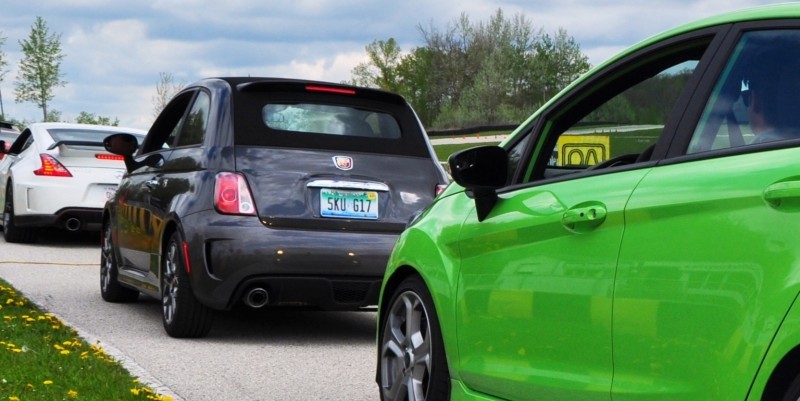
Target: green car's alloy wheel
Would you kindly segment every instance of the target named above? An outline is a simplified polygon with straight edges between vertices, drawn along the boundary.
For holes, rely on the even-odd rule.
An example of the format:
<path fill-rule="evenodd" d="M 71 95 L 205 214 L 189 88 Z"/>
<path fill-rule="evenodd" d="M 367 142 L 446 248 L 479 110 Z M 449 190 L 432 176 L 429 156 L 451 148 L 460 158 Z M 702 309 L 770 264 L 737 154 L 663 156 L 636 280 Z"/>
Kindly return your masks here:
<path fill-rule="evenodd" d="M 161 286 L 163 319 L 164 328 L 170 336 L 180 338 L 194 338 L 206 336 L 211 329 L 213 318 L 213 310 L 197 301 L 193 293 L 184 261 L 182 246 L 183 242 L 179 233 L 175 231 L 170 238 L 166 248 L 165 256 L 162 262 Z"/>
<path fill-rule="evenodd" d="M 101 244 L 100 285 L 101 283 L 101 295 L 104 300 L 110 302 L 131 302 L 137 300 L 139 292 L 135 290 L 122 286 L 118 281 L 118 267 L 113 250 L 112 233 L 110 224 L 105 222 L 102 233 Z"/>
<path fill-rule="evenodd" d="M 431 297 L 423 281 L 415 276 L 404 280 L 394 293 L 383 318 L 382 327 L 379 373 L 382 401 L 400 401 L 445 400 L 449 398 L 449 375 L 438 320 Z"/>
<path fill-rule="evenodd" d="M 2 218 L 3 224 L 3 232 L 6 241 L 10 243 L 32 243 L 36 241 L 36 232 L 34 229 L 17 227 L 14 221 L 14 214 L 13 195 L 12 184 L 10 181 L 7 186 L 6 195 Z"/>

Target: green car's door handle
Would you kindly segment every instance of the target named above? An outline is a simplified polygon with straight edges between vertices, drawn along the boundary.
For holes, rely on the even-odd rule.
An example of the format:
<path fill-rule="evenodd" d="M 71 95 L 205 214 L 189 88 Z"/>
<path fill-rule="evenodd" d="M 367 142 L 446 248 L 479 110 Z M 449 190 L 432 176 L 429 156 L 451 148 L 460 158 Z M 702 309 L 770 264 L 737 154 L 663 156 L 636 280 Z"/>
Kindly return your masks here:
<path fill-rule="evenodd" d="M 789 211 L 793 211 L 800 210 L 800 181 L 796 181 L 786 181 L 775 183 L 767 187 L 763 195 L 766 202 L 773 208 Z"/>
<path fill-rule="evenodd" d="M 600 225 L 605 221 L 607 214 L 607 210 L 603 205 L 595 204 L 586 206 L 585 204 L 582 206 L 575 207 L 566 211 L 562 218 L 562 224 L 570 231 L 578 233 L 584 233 L 592 230 Z"/>

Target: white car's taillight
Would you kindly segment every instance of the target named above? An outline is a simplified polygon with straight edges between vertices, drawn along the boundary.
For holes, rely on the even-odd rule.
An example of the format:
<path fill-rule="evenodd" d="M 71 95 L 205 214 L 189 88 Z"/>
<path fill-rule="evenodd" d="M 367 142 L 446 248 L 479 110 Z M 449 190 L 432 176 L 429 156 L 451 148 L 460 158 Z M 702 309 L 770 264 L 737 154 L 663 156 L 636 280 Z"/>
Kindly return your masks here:
<path fill-rule="evenodd" d="M 41 167 L 38 169 L 33 171 L 34 174 L 38 176 L 63 177 L 72 177 L 72 174 L 57 160 L 49 154 L 40 154 L 41 163 Z"/>
<path fill-rule="evenodd" d="M 255 208 L 251 193 L 244 176 L 234 173 L 220 173 L 216 175 L 215 191 L 214 195 L 215 201 L 215 207 L 218 212 L 225 214 L 255 215 Z"/>
<path fill-rule="evenodd" d="M 437 184 L 435 190 L 435 195 L 433 196 L 437 196 L 444 191 L 447 187 L 447 185 Z"/>

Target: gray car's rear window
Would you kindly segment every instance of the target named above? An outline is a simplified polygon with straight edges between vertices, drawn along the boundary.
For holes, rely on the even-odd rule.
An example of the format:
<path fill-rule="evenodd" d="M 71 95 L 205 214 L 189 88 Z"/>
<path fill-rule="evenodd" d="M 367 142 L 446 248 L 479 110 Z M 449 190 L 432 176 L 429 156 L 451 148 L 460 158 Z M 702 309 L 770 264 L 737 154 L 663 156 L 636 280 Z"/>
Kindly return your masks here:
<path fill-rule="evenodd" d="M 355 89 L 344 94 L 336 93 L 323 93 L 306 90 L 304 83 L 265 81 L 255 83 L 233 93 L 232 106 L 234 121 L 234 143 L 238 146 L 258 146 L 283 147 L 327 151 L 349 151 L 423 157 L 431 157 L 425 139 L 425 134 L 414 112 L 402 98 L 396 95 L 367 89 Z"/>
<path fill-rule="evenodd" d="M 262 110 L 264 124 L 271 129 L 292 132 L 302 135 L 308 133 L 394 139 L 400 138 L 401 132 L 397 120 L 389 114 L 383 112 L 371 110 L 363 110 L 344 105 L 340 105 L 305 103 L 292 104 L 288 103 L 271 103 L 265 105 Z"/>

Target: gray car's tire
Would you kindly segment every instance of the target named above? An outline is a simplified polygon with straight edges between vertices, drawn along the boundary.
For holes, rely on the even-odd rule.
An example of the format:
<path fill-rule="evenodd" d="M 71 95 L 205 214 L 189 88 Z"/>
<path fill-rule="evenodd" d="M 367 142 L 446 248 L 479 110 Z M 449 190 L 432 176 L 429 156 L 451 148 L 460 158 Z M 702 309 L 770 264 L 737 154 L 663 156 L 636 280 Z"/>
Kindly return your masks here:
<path fill-rule="evenodd" d="M 18 227 L 14 221 L 14 214 L 13 193 L 12 184 L 10 181 L 7 185 L 5 203 L 3 209 L 2 223 L 3 225 L 3 231 L 6 242 L 11 243 L 32 243 L 36 241 L 36 230 L 31 228 Z"/>
<path fill-rule="evenodd" d="M 118 280 L 118 265 L 116 261 L 111 234 L 111 225 L 107 220 L 103 226 L 101 234 L 101 249 L 100 278 L 101 296 L 106 302 L 121 303 L 132 302 L 138 299 L 139 292 L 121 285 Z"/>
<path fill-rule="evenodd" d="M 200 303 L 194 295 L 184 261 L 182 239 L 180 234 L 176 231 L 171 235 L 164 251 L 161 267 L 162 318 L 165 330 L 171 337 L 182 338 L 196 338 L 206 336 L 212 327 L 213 319 L 213 310 Z"/>
<path fill-rule="evenodd" d="M 381 399 L 385 401 L 413 400 L 418 401 L 448 400 L 450 393 L 450 377 L 438 317 L 430 294 L 423 280 L 417 276 L 411 276 L 403 281 L 395 290 L 386 309 L 381 315 L 381 324 L 378 375 Z"/>

